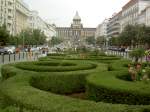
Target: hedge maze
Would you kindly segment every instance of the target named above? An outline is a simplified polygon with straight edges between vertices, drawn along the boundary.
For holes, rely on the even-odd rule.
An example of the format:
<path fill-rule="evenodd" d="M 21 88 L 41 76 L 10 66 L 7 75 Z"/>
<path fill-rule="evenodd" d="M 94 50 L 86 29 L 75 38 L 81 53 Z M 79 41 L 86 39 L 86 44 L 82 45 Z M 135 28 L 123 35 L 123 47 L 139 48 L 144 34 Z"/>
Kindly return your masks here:
<path fill-rule="evenodd" d="M 4 65 L 2 68 L 2 76 L 3 80 L 0 86 L 0 92 L 3 97 L 4 105 L 14 112 L 150 112 L 150 82 L 135 82 L 129 81 L 127 77 L 128 75 L 127 68 L 128 60 L 124 60 L 117 57 L 111 56 L 100 56 L 90 55 L 84 58 L 77 55 L 55 54 L 50 54 L 48 57 L 42 58 L 35 62 L 24 62 Z M 81 92 L 85 91 L 86 96 L 86 100 L 72 98 L 65 95 L 66 94 Z M 108 64 L 113 68 L 108 72 Z"/>

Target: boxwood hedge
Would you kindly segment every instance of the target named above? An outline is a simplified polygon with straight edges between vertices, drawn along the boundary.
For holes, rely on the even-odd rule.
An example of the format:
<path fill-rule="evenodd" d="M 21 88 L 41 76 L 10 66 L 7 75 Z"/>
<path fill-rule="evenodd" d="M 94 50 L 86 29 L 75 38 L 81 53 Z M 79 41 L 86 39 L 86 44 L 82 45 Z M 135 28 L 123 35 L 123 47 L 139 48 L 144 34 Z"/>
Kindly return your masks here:
<path fill-rule="evenodd" d="M 97 65 L 93 63 L 79 62 L 75 62 L 75 60 L 72 64 L 70 61 L 70 63 L 63 61 L 55 62 L 57 61 L 52 61 L 48 62 L 24 62 L 14 65 L 18 68 L 25 70 L 27 70 L 39 72 L 57 72 L 72 71 L 76 71 L 80 70 L 93 69 L 97 67 Z"/>
<path fill-rule="evenodd" d="M 47 57 L 43 57 L 38 59 L 41 61 L 51 61 L 52 59 L 61 60 L 100 60 L 98 61 L 105 60 L 119 60 L 120 58 L 121 57 L 107 56 L 91 56 L 83 58 L 82 58 L 78 56 L 74 57 L 70 56 L 63 57 L 65 56 L 49 56 Z"/>
<path fill-rule="evenodd" d="M 92 78 L 97 78 L 97 76 L 93 75 L 94 72 L 98 73 L 103 73 L 107 71 L 107 65 L 105 64 L 100 64 L 96 63 L 97 67 L 89 70 L 88 68 L 83 70 L 70 71 L 56 72 L 51 71 L 47 72 L 47 70 L 38 72 L 36 70 L 32 70 L 28 67 L 30 69 L 20 68 L 19 69 L 19 64 L 20 64 L 22 67 L 23 63 L 18 63 L 16 64 L 3 65 L 2 70 L 3 82 L 0 86 L 0 91 L 2 95 L 3 93 L 4 99 L 6 104 L 12 105 L 16 107 L 18 107 L 20 112 L 75 112 L 138 112 L 149 111 L 149 106 L 132 106 L 121 104 L 113 104 L 109 103 L 97 102 L 97 103 L 93 101 L 83 100 L 76 99 L 65 96 L 60 95 L 58 94 L 65 93 L 69 93 L 77 91 L 79 91 L 85 87 L 85 83 L 88 82 L 89 87 L 87 93 L 92 95 L 92 89 L 90 88 L 94 88 L 93 91 L 94 92 L 95 86 L 90 87 L 91 81 L 92 83 Z M 54 63 L 54 65 L 49 62 L 30 62 L 29 61 L 28 66 L 32 67 L 33 66 L 42 66 L 46 67 L 50 64 L 50 69 L 53 66 L 57 66 L 57 64 L 55 65 Z M 83 61 L 68 61 L 68 63 L 74 63 L 76 64 L 67 65 L 69 69 L 69 67 L 80 66 L 79 62 L 80 63 L 83 63 Z M 92 64 L 87 62 L 84 66 L 87 64 Z M 28 64 L 25 61 L 24 65 Z M 116 71 L 118 68 L 114 67 Z M 39 65 L 39 63 L 42 63 L 42 65 Z M 86 82 L 86 76 L 88 80 Z M 90 76 L 94 76 L 92 77 L 90 79 Z M 97 75 L 101 76 L 101 74 Z"/>
<path fill-rule="evenodd" d="M 149 105 L 150 103 L 150 82 L 144 83 L 146 82 L 141 81 L 133 82 L 134 81 L 129 81 L 119 78 L 119 77 L 127 75 L 125 76 L 129 76 L 127 68 L 125 67 L 126 63 L 126 61 L 119 61 L 111 64 L 115 68 L 114 71 L 110 71 L 100 72 L 94 73 L 94 74 L 87 77 L 87 84 L 86 88 L 88 97 L 93 100 L 98 101 L 102 101 L 112 103 L 130 104 L 132 105 L 136 104 L 137 106 L 138 104 Z"/>

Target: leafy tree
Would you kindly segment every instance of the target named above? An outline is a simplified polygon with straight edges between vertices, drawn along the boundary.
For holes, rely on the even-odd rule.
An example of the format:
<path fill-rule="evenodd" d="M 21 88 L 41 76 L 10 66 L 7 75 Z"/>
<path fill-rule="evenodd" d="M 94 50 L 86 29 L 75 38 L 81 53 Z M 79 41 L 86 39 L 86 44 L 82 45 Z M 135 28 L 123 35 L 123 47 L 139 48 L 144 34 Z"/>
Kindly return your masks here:
<path fill-rule="evenodd" d="M 130 51 L 130 55 L 129 53 L 130 57 L 135 58 L 135 62 L 139 62 L 138 61 L 140 57 L 142 63 L 142 59 L 145 54 L 145 52 L 143 48 L 136 48 L 138 49 L 134 49 L 131 53 Z"/>
<path fill-rule="evenodd" d="M 106 38 L 102 36 L 98 37 L 96 40 L 96 44 L 99 46 L 103 46 L 106 41 Z"/>
<path fill-rule="evenodd" d="M 95 41 L 95 37 L 88 37 L 87 36 L 86 41 L 89 45 L 92 44 L 94 45 L 96 40 Z"/>
<path fill-rule="evenodd" d="M 54 45 L 52 46 L 57 45 L 63 42 L 64 41 L 60 38 L 56 37 L 52 37 L 51 42 L 52 45 Z"/>
<path fill-rule="evenodd" d="M 146 27 L 145 28 L 145 34 L 143 39 L 144 43 L 148 45 L 149 48 L 150 46 L 150 27 L 148 26 Z"/>
<path fill-rule="evenodd" d="M 119 37 L 113 37 L 109 39 L 109 45 L 114 46 L 118 46 L 119 44 Z"/>
<path fill-rule="evenodd" d="M 137 45 L 139 44 L 140 45 L 144 44 L 144 42 L 146 34 L 146 26 L 144 25 L 135 25 L 135 27 L 137 31 L 136 35 Z"/>
<path fill-rule="evenodd" d="M 24 30 L 20 33 L 19 38 L 20 36 L 19 41 L 20 44 L 29 45 L 41 45 L 45 43 L 46 42 L 46 38 L 47 38 L 41 30 L 36 29 L 32 30 L 31 29 L 28 29 Z"/>
<path fill-rule="evenodd" d="M 131 25 L 127 25 L 122 32 L 119 37 L 120 44 L 121 43 L 124 45 L 129 46 L 134 45 L 135 47 L 137 40 L 136 35 L 137 37 L 137 31 L 135 26 Z"/>
<path fill-rule="evenodd" d="M 9 40 L 9 35 L 10 37 L 9 33 L 6 28 L 6 25 L 4 25 L 0 27 L 0 45 L 3 45 L 1 46 L 5 45 L 6 45 L 6 44 Z"/>

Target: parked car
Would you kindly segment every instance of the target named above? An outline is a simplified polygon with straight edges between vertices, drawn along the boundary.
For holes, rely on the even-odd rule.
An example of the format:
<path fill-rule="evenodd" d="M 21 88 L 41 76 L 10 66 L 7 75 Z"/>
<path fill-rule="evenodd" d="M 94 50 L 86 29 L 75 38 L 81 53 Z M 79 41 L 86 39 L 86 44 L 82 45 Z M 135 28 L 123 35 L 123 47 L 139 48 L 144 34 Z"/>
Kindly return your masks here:
<path fill-rule="evenodd" d="M 0 54 L 13 54 L 15 52 L 13 50 L 8 47 L 2 47 L 4 48 L 0 48 Z"/>

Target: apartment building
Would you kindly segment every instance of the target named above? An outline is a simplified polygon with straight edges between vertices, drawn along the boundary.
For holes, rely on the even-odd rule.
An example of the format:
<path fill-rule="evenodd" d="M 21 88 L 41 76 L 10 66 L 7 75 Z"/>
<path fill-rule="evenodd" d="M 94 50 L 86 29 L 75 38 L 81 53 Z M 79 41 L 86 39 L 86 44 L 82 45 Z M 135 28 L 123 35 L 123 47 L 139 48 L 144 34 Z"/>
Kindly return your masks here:
<path fill-rule="evenodd" d="M 44 33 L 48 38 L 49 41 L 51 39 L 51 37 L 56 36 L 55 25 L 52 25 L 47 23 L 40 17 L 39 16 L 37 11 L 30 11 L 29 18 L 28 17 L 29 28 L 34 29 L 38 29 L 42 31 L 43 33 L 44 31 Z"/>
<path fill-rule="evenodd" d="M 150 6 L 147 7 L 143 10 L 139 16 L 139 24 L 143 24 L 147 26 L 150 26 Z"/>
<path fill-rule="evenodd" d="M 109 19 L 105 19 L 102 23 L 98 25 L 96 29 L 95 38 L 101 37 L 102 36 L 107 37 L 108 34 L 107 31 Z"/>
<path fill-rule="evenodd" d="M 139 16 L 144 9 L 150 5 L 150 0 L 130 0 L 127 4 L 122 7 L 122 11 L 121 26 L 121 31 L 123 30 L 126 25 L 131 24 L 131 25 L 138 24 L 139 22 Z"/>
<path fill-rule="evenodd" d="M 1 25 L 5 24 L 7 28 L 7 30 L 11 33 L 9 34 L 15 35 L 21 32 L 21 30 L 26 28 L 28 27 L 28 23 L 27 23 L 29 11 L 27 4 L 26 4 L 21 0 L 0 0 L 0 25 Z"/>
<path fill-rule="evenodd" d="M 121 27 L 120 23 L 121 19 L 122 11 L 121 11 L 118 13 L 113 14 L 113 15 L 109 20 L 107 28 L 107 34 L 108 32 L 107 36 L 110 37 L 117 37 L 119 35 L 121 31 Z"/>

